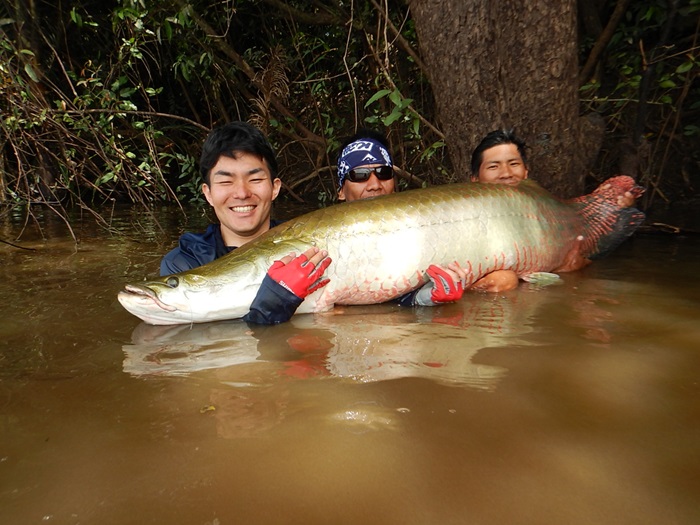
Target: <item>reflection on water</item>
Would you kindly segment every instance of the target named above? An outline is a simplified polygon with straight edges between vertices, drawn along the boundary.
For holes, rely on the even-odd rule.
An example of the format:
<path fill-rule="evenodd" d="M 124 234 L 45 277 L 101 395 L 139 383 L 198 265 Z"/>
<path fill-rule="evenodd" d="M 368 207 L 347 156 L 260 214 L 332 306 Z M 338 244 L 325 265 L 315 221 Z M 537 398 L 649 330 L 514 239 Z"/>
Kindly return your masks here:
<path fill-rule="evenodd" d="M 531 332 L 533 319 L 546 295 L 538 289 L 524 285 L 518 293 L 502 296 L 472 295 L 457 303 L 439 307 L 413 310 L 384 305 L 336 309 L 332 314 L 295 316 L 288 324 L 274 326 L 251 326 L 239 320 L 215 323 L 171 326 L 155 326 L 141 323 L 134 330 L 131 343 L 123 346 L 125 356 L 124 371 L 135 376 L 156 375 L 182 375 L 199 371 L 257 362 L 263 366 L 282 362 L 288 375 L 303 377 L 324 375 L 364 382 L 419 377 L 442 383 L 492 389 L 506 371 L 499 367 L 473 363 L 472 358 L 481 348 L 533 343 L 518 337 Z"/>
<path fill-rule="evenodd" d="M 156 272 L 160 256 L 181 227 L 179 220 L 163 220 L 167 233 L 134 214 L 114 216 L 113 228 L 149 232 L 141 236 L 108 234 L 83 223 L 77 226 L 81 242 L 76 244 L 60 223 L 43 225 L 44 234 L 28 230 L 19 242 L 34 251 L 0 246 L 0 297 L 0 523 L 229 523 L 574 524 L 694 524 L 700 522 L 697 442 L 700 357 L 698 239 L 641 236 L 581 272 L 565 275 L 561 286 L 538 289 L 525 286 L 501 296 L 469 295 L 458 303 L 431 309 L 402 309 L 392 305 L 338 309 L 334 315 L 296 316 L 289 324 L 257 328 L 238 321 L 166 328 L 139 324 L 117 304 L 116 293 L 124 283 Z M 17 223 L 0 225 L 1 238 L 16 239 Z"/>
<path fill-rule="evenodd" d="M 498 367 L 473 363 L 472 358 L 482 348 L 515 342 L 515 336 L 529 332 L 528 317 L 536 313 L 537 298 L 544 295 L 524 292 L 522 297 L 476 298 L 443 308 L 416 312 L 389 306 L 347 308 L 342 313 L 298 316 L 282 326 L 249 326 L 241 321 L 170 327 L 153 326 L 142 323 L 133 331 L 131 344 L 122 346 L 125 354 L 124 371 L 133 375 L 181 375 L 208 369 L 232 368 L 226 372 L 234 377 L 240 365 L 256 363 L 261 367 L 282 366 L 286 375 L 299 378 L 326 376 L 364 382 L 380 381 L 411 377 L 419 377 L 443 383 L 491 389 L 505 371 Z M 245 382 L 230 379 L 237 385 Z"/>
<path fill-rule="evenodd" d="M 141 322 L 133 332 L 131 343 L 123 346 L 125 372 L 136 377 L 197 375 L 199 381 L 211 382 L 208 404 L 202 409 L 216 419 L 218 436 L 230 438 L 247 437 L 265 432 L 282 421 L 290 410 L 286 381 L 338 379 L 361 383 L 411 378 L 422 378 L 446 385 L 492 390 L 506 371 L 501 367 L 472 362 L 474 357 L 481 348 L 518 343 L 517 336 L 531 331 L 529 322 L 544 295 L 524 289 L 523 294 L 500 297 L 474 296 L 454 305 L 416 311 L 388 305 L 346 308 L 333 314 L 297 316 L 288 323 L 277 326 L 252 326 L 239 320 L 204 324 L 173 326 L 153 326 Z M 321 418 L 327 422 L 341 424 L 354 432 L 397 428 L 401 414 L 411 410 L 400 407 L 386 407 L 376 402 L 360 402 L 338 410 L 334 407 Z"/>

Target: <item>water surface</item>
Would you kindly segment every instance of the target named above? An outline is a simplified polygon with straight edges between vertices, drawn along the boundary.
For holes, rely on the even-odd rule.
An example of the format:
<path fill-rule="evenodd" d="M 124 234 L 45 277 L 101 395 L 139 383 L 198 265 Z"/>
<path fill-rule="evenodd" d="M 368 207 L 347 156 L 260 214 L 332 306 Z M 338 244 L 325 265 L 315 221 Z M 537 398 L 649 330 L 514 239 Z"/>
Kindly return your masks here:
<path fill-rule="evenodd" d="M 300 316 L 281 326 L 252 328 L 239 321 L 157 328 L 142 323 L 120 307 L 115 296 L 124 283 L 156 273 L 160 257 L 177 236 L 182 221 L 165 215 L 159 227 L 134 213 L 114 215 L 111 234 L 87 218 L 74 225 L 77 244 L 61 221 L 42 216 L 40 231 L 31 223 L 16 244 L 31 250 L 0 244 L 0 523 L 121 524 L 336 523 L 358 524 L 694 524 L 700 522 L 700 429 L 700 330 L 698 326 L 700 240 L 693 236 L 638 235 L 609 257 L 577 273 L 563 275 L 563 285 L 540 289 L 526 285 L 501 296 L 469 294 L 459 302 L 431 309 L 403 309 L 391 304 L 338 309 L 334 315 Z M 7 218 L 0 226 L 0 239 L 15 241 L 22 224 Z"/>

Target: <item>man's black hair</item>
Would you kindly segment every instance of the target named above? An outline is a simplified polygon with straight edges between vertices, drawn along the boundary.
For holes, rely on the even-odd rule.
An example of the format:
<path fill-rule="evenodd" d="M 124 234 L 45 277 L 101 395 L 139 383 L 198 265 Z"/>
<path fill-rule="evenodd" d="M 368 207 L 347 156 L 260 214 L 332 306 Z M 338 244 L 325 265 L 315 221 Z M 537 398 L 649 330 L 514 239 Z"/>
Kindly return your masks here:
<path fill-rule="evenodd" d="M 235 158 L 237 154 L 244 153 L 252 154 L 265 160 L 269 168 L 272 180 L 277 177 L 278 166 L 274 150 L 265 135 L 257 128 L 245 122 L 234 121 L 216 128 L 210 132 L 203 144 L 199 167 L 202 178 L 205 183 L 210 184 L 210 174 L 212 169 L 216 164 L 221 156 Z"/>
<path fill-rule="evenodd" d="M 483 152 L 495 146 L 503 144 L 515 144 L 524 164 L 527 165 L 526 145 L 524 141 L 518 138 L 515 134 L 513 129 L 510 130 L 495 130 L 488 133 L 474 150 L 471 159 L 471 170 L 474 177 L 478 176 L 479 170 L 483 160 Z"/>

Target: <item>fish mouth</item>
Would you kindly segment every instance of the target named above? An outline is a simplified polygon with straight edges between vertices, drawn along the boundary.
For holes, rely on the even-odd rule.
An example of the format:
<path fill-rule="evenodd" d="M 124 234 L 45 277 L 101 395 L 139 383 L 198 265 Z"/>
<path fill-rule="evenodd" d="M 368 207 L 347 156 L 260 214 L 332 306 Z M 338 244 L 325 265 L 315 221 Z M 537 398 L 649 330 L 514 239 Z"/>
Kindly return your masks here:
<path fill-rule="evenodd" d="M 155 291 L 148 287 L 127 284 L 122 292 L 119 293 L 118 298 L 121 303 L 126 306 L 125 301 L 129 303 L 138 303 L 142 306 L 148 306 L 154 304 L 161 309 L 168 312 L 173 312 L 177 310 L 175 306 L 168 305 L 162 302 Z"/>

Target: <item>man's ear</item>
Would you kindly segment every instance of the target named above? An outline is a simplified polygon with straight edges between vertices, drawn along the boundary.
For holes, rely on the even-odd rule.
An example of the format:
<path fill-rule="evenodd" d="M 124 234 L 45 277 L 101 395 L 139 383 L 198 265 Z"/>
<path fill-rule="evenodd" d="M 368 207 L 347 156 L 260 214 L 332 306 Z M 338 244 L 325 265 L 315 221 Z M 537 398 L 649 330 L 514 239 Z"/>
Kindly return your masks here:
<path fill-rule="evenodd" d="M 338 200 L 341 201 L 345 201 L 346 199 L 346 197 L 344 191 L 344 183 L 343 185 L 338 192 Z"/>
<path fill-rule="evenodd" d="M 272 196 L 271 200 L 275 200 L 279 194 L 282 184 L 281 179 L 277 178 L 274 178 L 272 182 Z"/>
<path fill-rule="evenodd" d="M 209 203 L 209 204 L 213 206 L 211 195 L 211 191 L 209 187 L 206 183 L 203 183 L 201 189 L 206 199 Z"/>

